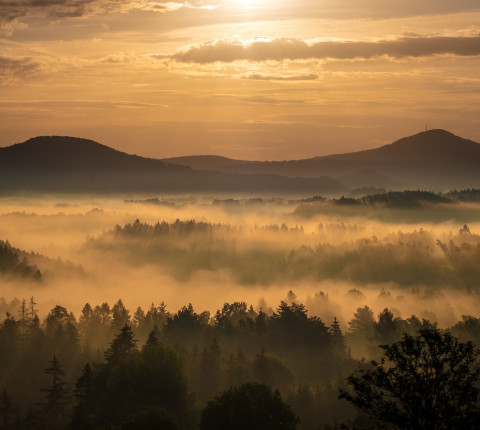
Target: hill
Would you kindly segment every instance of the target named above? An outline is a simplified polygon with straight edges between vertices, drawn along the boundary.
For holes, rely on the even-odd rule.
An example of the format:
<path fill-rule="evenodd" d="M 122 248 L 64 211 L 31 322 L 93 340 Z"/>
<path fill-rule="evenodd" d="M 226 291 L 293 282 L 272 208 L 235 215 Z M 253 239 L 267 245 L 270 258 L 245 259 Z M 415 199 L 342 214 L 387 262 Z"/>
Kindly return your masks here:
<path fill-rule="evenodd" d="M 242 174 L 226 172 L 211 172 L 199 171 L 169 162 L 127 154 L 90 140 L 77 138 L 56 136 L 35 137 L 25 142 L 0 149 L 0 192 L 30 191 L 47 192 L 130 192 L 134 191 L 161 192 L 272 192 L 331 194 L 343 192 L 347 190 L 342 184 L 328 177 L 306 178 L 293 178 L 270 174 Z"/>
<path fill-rule="evenodd" d="M 11 246 L 8 241 L 0 240 L 0 276 L 8 278 L 21 278 L 33 281 L 42 281 L 42 276 L 36 265 L 32 264 L 28 260 L 29 254 Z"/>
<path fill-rule="evenodd" d="M 395 188 L 410 187 L 432 187 L 437 188 L 470 187 L 480 185 L 480 144 L 457 136 L 445 130 L 430 130 L 412 136 L 403 138 L 387 145 L 374 149 L 344 154 L 337 154 L 300 160 L 263 162 L 235 160 L 215 156 L 181 157 L 165 160 L 199 169 L 247 173 L 268 173 L 289 176 L 309 177 L 326 176 L 333 177 L 348 186 L 352 186 L 358 182 L 363 186 L 391 187 Z"/>

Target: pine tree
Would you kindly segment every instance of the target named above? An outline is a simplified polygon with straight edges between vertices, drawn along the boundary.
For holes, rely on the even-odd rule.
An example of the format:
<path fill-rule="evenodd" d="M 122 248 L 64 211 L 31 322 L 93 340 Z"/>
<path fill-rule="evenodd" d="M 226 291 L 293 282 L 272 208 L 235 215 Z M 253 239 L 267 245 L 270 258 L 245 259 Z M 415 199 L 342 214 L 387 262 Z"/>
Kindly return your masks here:
<path fill-rule="evenodd" d="M 121 299 L 119 299 L 116 304 L 112 308 L 112 326 L 114 330 L 118 330 L 125 325 L 129 324 L 130 320 L 130 312 L 126 308 L 123 303 Z"/>
<path fill-rule="evenodd" d="M 25 299 L 24 297 L 21 302 L 19 309 L 18 307 L 19 321 L 22 327 L 24 327 L 28 318 L 28 314 L 27 303 Z"/>
<path fill-rule="evenodd" d="M 115 336 L 109 347 L 106 351 L 104 355 L 106 360 L 109 364 L 114 364 L 129 356 L 133 354 L 137 351 L 137 342 L 134 337 L 133 331 L 129 325 L 125 324 L 125 326 L 121 329 L 120 333 Z"/>
<path fill-rule="evenodd" d="M 92 381 L 92 371 L 91 367 L 88 362 L 84 367 L 80 376 L 77 380 L 75 385 L 74 394 L 77 402 L 84 400 L 88 395 L 91 387 Z"/>
<path fill-rule="evenodd" d="M 146 343 L 143 348 L 145 348 L 157 346 L 160 344 L 159 335 L 159 330 L 157 325 L 155 324 L 154 328 L 152 329 L 146 342 Z"/>
<path fill-rule="evenodd" d="M 330 327 L 331 336 L 332 342 L 332 347 L 334 356 L 338 358 L 344 358 L 346 350 L 345 340 L 343 335 L 338 321 L 336 317 L 334 317 L 334 320 Z"/>
<path fill-rule="evenodd" d="M 84 367 L 80 376 L 77 380 L 75 386 L 74 392 L 76 404 L 74 409 L 72 422 L 70 427 L 73 429 L 77 429 L 84 428 L 84 425 L 86 417 L 86 411 L 88 408 L 88 403 L 91 395 L 93 376 L 91 366 L 87 363 Z"/>
<path fill-rule="evenodd" d="M 30 320 L 34 320 L 37 315 L 37 311 L 38 311 L 35 306 L 37 305 L 37 301 L 36 303 L 33 296 L 32 296 L 29 301 L 28 311 L 28 315 L 30 319 Z"/>
<path fill-rule="evenodd" d="M 44 370 L 46 374 L 51 376 L 52 383 L 49 388 L 40 390 L 46 392 L 46 402 L 42 406 L 42 411 L 46 418 L 46 421 L 51 423 L 52 428 L 55 428 L 63 422 L 66 417 L 67 407 L 70 403 L 70 393 L 67 382 L 63 381 L 64 374 L 63 367 L 55 355 L 50 362 L 50 367 Z"/>

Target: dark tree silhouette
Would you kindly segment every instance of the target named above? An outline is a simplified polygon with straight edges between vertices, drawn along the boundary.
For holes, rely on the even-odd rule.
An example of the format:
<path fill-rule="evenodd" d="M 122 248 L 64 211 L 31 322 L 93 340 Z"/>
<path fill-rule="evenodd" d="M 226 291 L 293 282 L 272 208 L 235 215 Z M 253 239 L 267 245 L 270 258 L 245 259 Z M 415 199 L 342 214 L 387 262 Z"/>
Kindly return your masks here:
<path fill-rule="evenodd" d="M 44 417 L 43 421 L 51 428 L 62 428 L 67 415 L 67 408 L 71 401 L 67 382 L 63 381 L 64 374 L 63 367 L 55 355 L 50 362 L 50 367 L 44 370 L 46 374 L 51 376 L 51 385 L 47 389 L 42 389 L 46 394 L 46 402 L 42 406 L 42 413 Z"/>
<path fill-rule="evenodd" d="M 200 373 L 199 377 L 200 387 L 200 396 L 201 400 L 206 401 L 210 399 L 219 392 L 220 380 L 221 377 L 220 372 L 220 366 L 221 350 L 215 337 L 211 344 L 205 348 L 202 354 L 200 362 Z"/>
<path fill-rule="evenodd" d="M 143 349 L 150 347 L 158 346 L 160 343 L 159 336 L 160 338 L 160 333 L 157 325 L 155 325 L 149 335 L 145 345 L 144 345 Z"/>
<path fill-rule="evenodd" d="M 375 322 L 373 311 L 366 305 L 362 308 L 357 308 L 357 310 L 354 314 L 354 318 L 348 323 L 349 330 L 353 333 L 360 332 L 365 332 L 368 336 L 372 332 Z"/>
<path fill-rule="evenodd" d="M 339 397 L 348 400 L 365 412 L 382 428 L 430 430 L 467 429 L 480 429 L 479 391 L 477 380 L 480 370 L 475 364 L 480 352 L 471 342 L 462 343 L 448 332 L 444 333 L 437 329 L 422 329 L 416 337 L 404 333 L 403 340 L 389 345 L 381 345 L 385 355 L 379 363 L 372 361 L 347 378 L 348 390 L 340 390 Z"/>
<path fill-rule="evenodd" d="M 88 403 L 92 398 L 91 392 L 93 388 L 93 375 L 91 366 L 87 363 L 84 367 L 80 376 L 76 382 L 74 392 L 76 404 L 73 413 L 73 417 L 70 428 L 75 429 L 83 428 L 86 420 L 87 411 L 89 407 Z"/>
<path fill-rule="evenodd" d="M 334 321 L 330 326 L 330 331 L 331 335 L 332 345 L 333 352 L 335 357 L 340 358 L 340 359 L 345 358 L 346 354 L 346 346 L 345 339 L 343 335 L 338 321 L 336 317 L 334 317 Z"/>
<path fill-rule="evenodd" d="M 13 429 L 14 419 L 17 414 L 17 410 L 16 406 L 13 401 L 12 397 L 7 393 L 5 388 L 0 396 L 0 421 L 2 430 L 6 430 Z"/>
<path fill-rule="evenodd" d="M 121 299 L 119 299 L 116 304 L 112 308 L 112 326 L 115 331 L 118 331 L 122 327 L 130 323 L 130 313 L 125 307 Z"/>
<path fill-rule="evenodd" d="M 137 351 L 137 343 L 134 337 L 133 331 L 130 326 L 126 324 L 121 330 L 120 333 L 115 336 L 109 347 L 105 352 L 105 358 L 109 364 L 115 363 L 133 354 Z"/>
<path fill-rule="evenodd" d="M 229 389 L 208 403 L 202 412 L 199 426 L 200 430 L 294 430 L 299 420 L 288 405 L 284 403 L 278 390 L 274 391 L 266 385 L 249 383 L 236 388 Z"/>
<path fill-rule="evenodd" d="M 263 348 L 260 353 L 256 355 L 252 365 L 252 368 L 254 381 L 278 388 L 285 388 L 294 383 L 294 376 L 290 371 L 281 361 L 274 357 L 266 356 Z"/>
<path fill-rule="evenodd" d="M 401 333 L 399 325 L 400 319 L 394 317 L 393 313 L 386 307 L 383 311 L 378 314 L 378 321 L 374 325 L 374 337 L 378 344 L 384 344 L 399 340 Z"/>

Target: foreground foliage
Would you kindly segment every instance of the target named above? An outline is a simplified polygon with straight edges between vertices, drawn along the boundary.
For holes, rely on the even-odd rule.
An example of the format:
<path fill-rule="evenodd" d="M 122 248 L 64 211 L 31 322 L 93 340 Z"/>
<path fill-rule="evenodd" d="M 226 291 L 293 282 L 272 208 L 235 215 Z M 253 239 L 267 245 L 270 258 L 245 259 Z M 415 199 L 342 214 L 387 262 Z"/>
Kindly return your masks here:
<path fill-rule="evenodd" d="M 478 379 L 480 369 L 476 362 L 480 352 L 471 342 L 460 342 L 449 333 L 443 333 L 436 329 L 422 329 L 417 336 L 404 335 L 401 341 L 388 345 L 381 345 L 385 355 L 380 362 L 373 361 L 362 365 L 358 373 L 349 376 L 347 380 L 350 390 L 340 390 L 340 397 L 348 400 L 374 419 L 379 428 L 440 430 L 459 429 L 478 429 L 480 425 L 480 413 Z"/>

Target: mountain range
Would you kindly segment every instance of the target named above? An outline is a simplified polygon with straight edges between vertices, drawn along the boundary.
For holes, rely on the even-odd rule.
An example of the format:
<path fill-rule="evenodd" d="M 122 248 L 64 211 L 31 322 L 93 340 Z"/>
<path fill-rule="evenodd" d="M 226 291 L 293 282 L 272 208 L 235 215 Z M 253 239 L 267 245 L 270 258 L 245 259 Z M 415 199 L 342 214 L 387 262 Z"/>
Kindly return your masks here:
<path fill-rule="evenodd" d="M 168 158 L 163 160 L 197 169 L 223 171 L 242 173 L 270 173 L 293 177 L 314 177 L 321 174 L 334 178 L 348 187 L 360 187 L 375 186 L 389 188 L 419 187 L 424 188 L 440 188 L 480 186 L 480 144 L 457 136 L 445 130 L 435 129 L 404 138 L 378 148 L 356 152 L 316 157 L 307 159 L 269 162 L 236 160 L 215 156 L 195 156 Z"/>
<path fill-rule="evenodd" d="M 480 186 L 480 144 L 457 136 L 445 130 L 429 130 L 375 149 L 296 160 L 280 161 L 253 161 L 237 160 L 213 155 L 152 159 L 124 153 L 91 140 L 71 137 L 53 136 L 35 137 L 24 142 L 0 148 L 0 192 L 32 191 L 47 192 L 231 192 L 261 193 L 266 192 L 336 195 L 348 193 L 349 189 L 363 187 L 381 187 L 389 189 L 419 188 L 440 190 Z"/>

